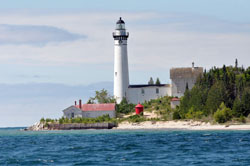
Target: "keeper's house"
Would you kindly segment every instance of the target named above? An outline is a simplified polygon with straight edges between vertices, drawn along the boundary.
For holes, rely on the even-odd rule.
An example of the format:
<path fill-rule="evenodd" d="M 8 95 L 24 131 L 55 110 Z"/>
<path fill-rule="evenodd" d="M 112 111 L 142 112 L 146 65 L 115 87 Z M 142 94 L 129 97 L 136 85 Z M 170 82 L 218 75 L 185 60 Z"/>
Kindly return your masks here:
<path fill-rule="evenodd" d="M 105 115 L 109 115 L 110 118 L 112 118 L 116 117 L 115 104 L 116 103 L 98 104 L 81 104 L 81 99 L 78 106 L 75 101 L 75 105 L 73 105 L 63 110 L 63 116 L 66 118 L 74 118 L 79 117 L 90 118 L 94 118 Z"/>

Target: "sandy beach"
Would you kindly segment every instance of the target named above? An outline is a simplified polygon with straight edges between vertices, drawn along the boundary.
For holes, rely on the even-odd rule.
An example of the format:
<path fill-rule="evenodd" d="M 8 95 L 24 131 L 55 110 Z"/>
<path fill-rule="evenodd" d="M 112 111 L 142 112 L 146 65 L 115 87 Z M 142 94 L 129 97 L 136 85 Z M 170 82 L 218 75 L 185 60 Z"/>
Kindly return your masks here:
<path fill-rule="evenodd" d="M 213 124 L 203 122 L 195 121 L 189 120 L 191 121 L 157 121 L 155 122 L 147 121 L 139 123 L 133 123 L 125 122 L 119 123 L 118 127 L 114 128 L 115 129 L 175 129 L 194 130 L 250 130 L 250 124 L 244 124 L 236 125 L 238 124 L 232 125 L 218 125 L 220 124 L 212 125 Z"/>

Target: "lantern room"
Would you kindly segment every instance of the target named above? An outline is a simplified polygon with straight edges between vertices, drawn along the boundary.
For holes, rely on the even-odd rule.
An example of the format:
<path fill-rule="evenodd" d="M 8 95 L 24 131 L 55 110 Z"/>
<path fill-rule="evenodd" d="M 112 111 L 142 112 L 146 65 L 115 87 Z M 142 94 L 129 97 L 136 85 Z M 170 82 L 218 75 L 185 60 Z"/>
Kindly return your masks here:
<path fill-rule="evenodd" d="M 120 19 L 117 21 L 116 26 L 116 30 L 125 30 L 125 23 L 120 16 Z"/>

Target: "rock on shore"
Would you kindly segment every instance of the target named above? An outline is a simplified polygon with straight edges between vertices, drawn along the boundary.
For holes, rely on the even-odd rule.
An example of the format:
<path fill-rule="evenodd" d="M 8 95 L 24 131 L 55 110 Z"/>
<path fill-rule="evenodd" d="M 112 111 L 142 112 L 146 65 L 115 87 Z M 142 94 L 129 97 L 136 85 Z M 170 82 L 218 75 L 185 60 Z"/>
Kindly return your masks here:
<path fill-rule="evenodd" d="M 44 127 L 44 123 L 39 122 L 35 123 L 35 124 L 31 126 L 24 130 L 33 131 L 40 131 L 46 129 Z"/>

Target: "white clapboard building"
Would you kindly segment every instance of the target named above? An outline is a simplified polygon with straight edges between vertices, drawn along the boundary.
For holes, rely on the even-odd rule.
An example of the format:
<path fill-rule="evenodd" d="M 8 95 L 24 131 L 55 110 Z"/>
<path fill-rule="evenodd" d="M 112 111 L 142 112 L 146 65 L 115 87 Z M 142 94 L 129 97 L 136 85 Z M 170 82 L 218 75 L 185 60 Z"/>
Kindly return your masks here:
<path fill-rule="evenodd" d="M 81 100 L 80 100 L 78 105 L 77 106 L 75 101 L 75 105 L 73 105 L 63 110 L 63 116 L 66 118 L 74 118 L 78 117 L 89 118 L 94 118 L 105 115 L 109 115 L 110 118 L 114 118 L 116 117 L 115 104 L 115 103 L 97 104 L 81 104 Z"/>

